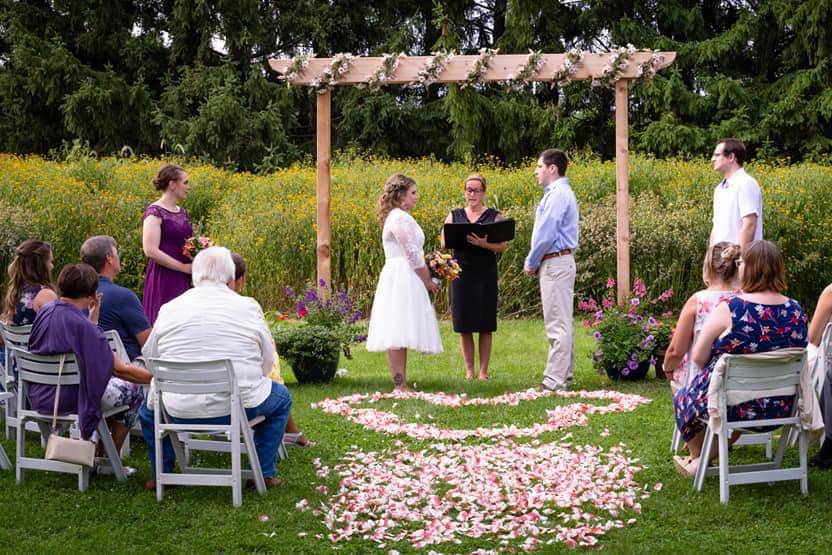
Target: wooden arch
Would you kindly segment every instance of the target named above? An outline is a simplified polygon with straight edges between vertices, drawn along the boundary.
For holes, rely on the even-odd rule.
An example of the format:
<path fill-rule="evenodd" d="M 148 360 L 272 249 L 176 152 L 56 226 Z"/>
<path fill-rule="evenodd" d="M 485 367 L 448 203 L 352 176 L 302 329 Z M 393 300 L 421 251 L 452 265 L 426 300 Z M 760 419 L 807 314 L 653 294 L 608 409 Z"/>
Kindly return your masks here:
<path fill-rule="evenodd" d="M 617 291 L 619 303 L 630 293 L 628 150 L 628 81 L 638 78 L 644 66 L 652 62 L 652 70 L 661 70 L 671 65 L 676 56 L 676 52 L 660 52 L 640 51 L 631 53 L 626 60 L 627 64 L 615 73 L 616 195 Z M 318 91 L 316 122 L 317 273 L 318 283 L 322 281 L 331 289 L 331 230 L 330 226 L 331 148 L 331 90 Z M 495 55 L 489 60 L 488 68 L 478 76 L 477 82 L 513 81 L 530 58 L 527 54 Z M 610 62 L 618 53 L 597 53 L 583 52 L 569 77 L 571 81 L 599 79 L 609 81 Z M 332 85 L 367 85 L 383 63 L 382 57 L 356 57 L 351 59 L 348 70 L 337 77 Z M 470 73 L 482 56 L 474 55 L 456 55 L 444 63 L 444 69 L 430 83 L 464 83 L 470 80 Z M 393 73 L 385 80 L 383 84 L 402 85 L 417 82 L 420 72 L 433 60 L 432 56 L 402 57 Z M 316 86 L 321 76 L 331 68 L 333 58 L 309 58 L 303 71 L 292 75 L 288 82 L 293 85 Z M 568 54 L 541 54 L 538 69 L 526 80 L 544 82 L 553 80 L 568 63 Z M 271 59 L 270 66 L 278 73 L 285 75 L 294 67 L 291 59 Z"/>

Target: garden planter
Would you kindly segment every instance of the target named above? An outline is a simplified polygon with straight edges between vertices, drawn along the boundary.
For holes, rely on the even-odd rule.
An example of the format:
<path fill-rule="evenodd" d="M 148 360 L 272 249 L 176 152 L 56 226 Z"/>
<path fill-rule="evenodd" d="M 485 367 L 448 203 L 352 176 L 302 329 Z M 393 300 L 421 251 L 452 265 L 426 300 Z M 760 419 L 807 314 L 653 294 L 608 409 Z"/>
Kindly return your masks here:
<path fill-rule="evenodd" d="M 335 350 L 328 358 L 324 358 L 308 356 L 300 356 L 290 361 L 291 367 L 298 383 L 325 383 L 332 380 L 337 370 L 340 357 L 340 350 Z"/>
<path fill-rule="evenodd" d="M 654 351 L 655 363 L 655 373 L 657 378 L 662 380 L 667 379 L 663 371 L 664 361 L 666 354 L 666 349 L 658 349 Z"/>
<path fill-rule="evenodd" d="M 609 367 L 605 368 L 605 372 L 610 379 L 615 380 L 637 381 L 645 378 L 650 368 L 650 360 L 649 359 L 639 363 L 635 370 L 628 370 L 624 373 L 621 372 L 621 367 L 617 367 L 613 368 Z M 621 366 L 626 368 L 626 364 Z"/>

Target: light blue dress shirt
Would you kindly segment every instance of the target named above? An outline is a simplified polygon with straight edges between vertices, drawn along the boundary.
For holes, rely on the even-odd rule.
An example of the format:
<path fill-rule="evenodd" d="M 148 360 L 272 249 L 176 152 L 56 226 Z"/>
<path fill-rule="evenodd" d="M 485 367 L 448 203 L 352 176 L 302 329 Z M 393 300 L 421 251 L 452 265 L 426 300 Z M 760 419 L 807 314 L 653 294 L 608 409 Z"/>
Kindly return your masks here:
<path fill-rule="evenodd" d="M 536 210 L 535 220 L 531 240 L 531 249 L 525 261 L 525 269 L 537 270 L 540 266 L 544 255 L 566 249 L 574 249 L 578 247 L 579 227 L 579 212 L 576 198 L 566 177 L 561 177 L 546 187 L 542 198 Z"/>

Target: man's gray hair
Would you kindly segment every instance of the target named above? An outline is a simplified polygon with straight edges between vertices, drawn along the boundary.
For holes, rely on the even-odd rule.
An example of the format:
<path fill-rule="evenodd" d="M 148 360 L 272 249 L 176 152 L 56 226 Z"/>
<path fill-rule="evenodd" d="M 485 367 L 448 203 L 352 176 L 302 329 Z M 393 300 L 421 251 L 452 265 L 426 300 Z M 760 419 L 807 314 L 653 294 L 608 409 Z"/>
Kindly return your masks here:
<path fill-rule="evenodd" d="M 219 283 L 226 284 L 234 279 L 235 273 L 235 266 L 230 252 L 227 248 L 215 246 L 203 250 L 198 253 L 194 259 L 192 265 L 192 278 L 194 286 L 199 286 L 204 283 Z"/>
<path fill-rule="evenodd" d="M 80 251 L 80 255 L 81 261 L 91 266 L 99 273 L 103 270 L 108 255 L 112 255 L 116 245 L 116 241 L 112 237 L 104 235 L 89 237 L 82 245 Z"/>

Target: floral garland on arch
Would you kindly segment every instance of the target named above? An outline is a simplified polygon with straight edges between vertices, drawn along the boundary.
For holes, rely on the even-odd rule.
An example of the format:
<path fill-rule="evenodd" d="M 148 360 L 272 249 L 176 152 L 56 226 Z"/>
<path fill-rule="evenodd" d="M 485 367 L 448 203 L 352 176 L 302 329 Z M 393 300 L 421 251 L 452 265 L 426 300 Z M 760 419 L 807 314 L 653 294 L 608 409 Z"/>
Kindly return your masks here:
<path fill-rule="evenodd" d="M 287 86 L 291 84 L 292 81 L 300 77 L 305 71 L 309 64 L 309 59 L 314 57 L 314 52 L 296 55 L 291 58 L 289 65 L 283 75 L 283 79 L 287 81 Z"/>
<path fill-rule="evenodd" d="M 521 90 L 529 84 L 531 80 L 541 69 L 545 61 L 541 51 L 530 50 L 525 62 L 515 74 L 509 74 L 506 81 L 504 83 L 514 90 Z"/>
<path fill-rule="evenodd" d="M 552 80 L 555 85 L 563 87 L 571 83 L 572 79 L 578 67 L 582 65 L 583 53 L 579 48 L 573 48 L 568 50 L 565 54 L 564 60 L 553 76 Z"/>
<path fill-rule="evenodd" d="M 664 56 L 657 50 L 646 49 L 642 52 L 650 52 L 651 56 L 636 69 L 636 77 L 647 83 L 651 83 L 657 72 L 658 65 L 664 61 Z"/>
<path fill-rule="evenodd" d="M 331 60 L 329 68 L 325 68 L 321 74 L 309 84 L 318 94 L 322 94 L 332 89 L 338 79 L 348 72 L 353 62 L 353 55 L 348 53 L 337 53 Z"/>
<path fill-rule="evenodd" d="M 467 73 L 465 81 L 460 84 L 460 88 L 465 88 L 482 82 L 483 76 L 491 66 L 494 57 L 499 51 L 499 49 L 480 48 L 479 52 L 479 56 L 474 62 L 471 70 Z"/>
<path fill-rule="evenodd" d="M 437 51 L 432 53 L 432 58 L 418 71 L 416 80 L 410 84 L 410 88 L 427 87 L 435 81 L 441 73 L 445 71 L 447 64 L 456 55 L 453 50 L 449 52 L 444 51 Z"/>
<path fill-rule="evenodd" d="M 628 67 L 632 57 L 637 51 L 633 44 L 628 44 L 624 47 L 617 47 L 610 56 L 607 65 L 603 68 L 601 77 L 592 80 L 592 86 L 614 86 L 615 82 L 619 80 Z"/>
<path fill-rule="evenodd" d="M 390 79 L 397 69 L 401 61 L 408 57 L 402 52 L 395 54 L 383 54 L 381 65 L 367 78 L 367 82 L 358 85 L 359 88 L 366 88 L 373 91 L 377 90 L 386 83 Z"/>

